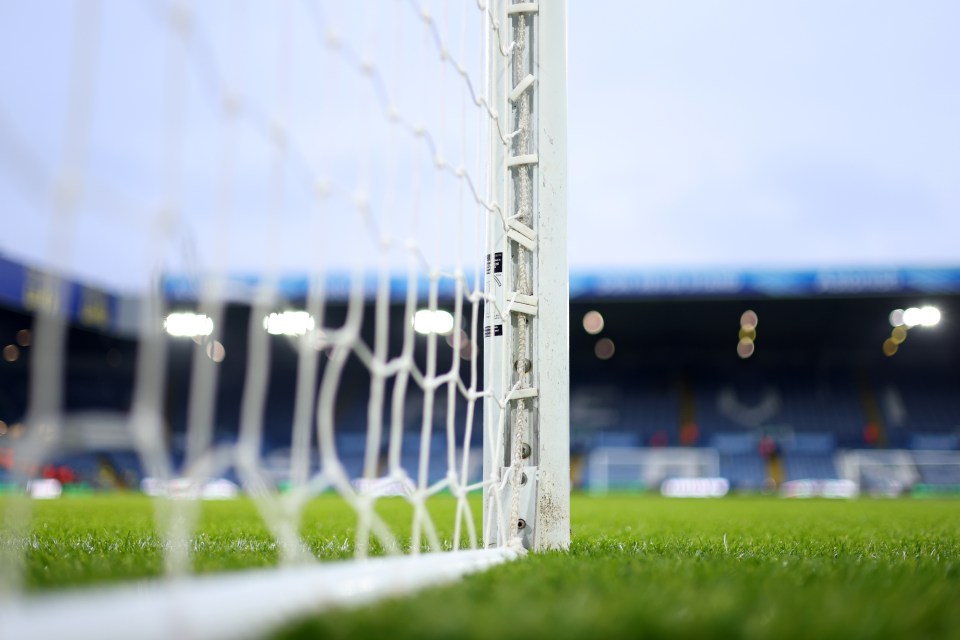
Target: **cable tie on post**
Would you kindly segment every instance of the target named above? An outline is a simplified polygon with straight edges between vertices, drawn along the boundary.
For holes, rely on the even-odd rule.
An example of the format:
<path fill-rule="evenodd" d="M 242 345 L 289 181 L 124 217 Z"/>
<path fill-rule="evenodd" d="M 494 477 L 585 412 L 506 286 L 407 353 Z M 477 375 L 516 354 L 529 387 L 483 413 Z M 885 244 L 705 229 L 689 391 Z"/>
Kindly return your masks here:
<path fill-rule="evenodd" d="M 538 13 L 539 7 L 537 2 L 524 2 L 510 5 L 507 8 L 507 14 L 511 16 L 514 15 L 523 14 Z"/>
<path fill-rule="evenodd" d="M 511 219 L 508 223 L 509 229 L 515 230 L 520 234 L 531 240 L 536 240 L 537 236 L 536 232 L 518 219 Z"/>
<path fill-rule="evenodd" d="M 515 103 L 525 91 L 532 86 L 535 81 L 535 77 L 531 74 L 527 74 L 514 88 L 509 95 L 509 101 Z"/>
<path fill-rule="evenodd" d="M 538 393 L 538 389 L 534 387 L 527 387 L 529 388 L 517 389 L 512 391 L 507 395 L 506 400 L 507 402 L 537 397 Z"/>
<path fill-rule="evenodd" d="M 523 314 L 529 316 L 537 316 L 537 307 L 535 306 L 517 302 L 515 302 L 508 306 L 511 313 Z"/>
<path fill-rule="evenodd" d="M 507 237 L 515 242 L 516 242 L 530 251 L 536 251 L 537 244 L 535 240 L 528 237 L 511 228 L 507 232 Z"/>
<path fill-rule="evenodd" d="M 511 168 L 524 165 L 538 164 L 538 154 L 521 154 L 523 155 L 513 156 L 507 159 L 507 167 Z"/>

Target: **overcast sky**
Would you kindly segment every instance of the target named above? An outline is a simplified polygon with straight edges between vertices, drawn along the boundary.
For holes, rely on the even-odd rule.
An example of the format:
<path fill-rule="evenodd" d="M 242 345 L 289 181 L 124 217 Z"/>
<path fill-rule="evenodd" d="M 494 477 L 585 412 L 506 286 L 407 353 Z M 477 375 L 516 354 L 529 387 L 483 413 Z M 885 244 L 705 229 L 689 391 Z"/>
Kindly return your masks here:
<path fill-rule="evenodd" d="M 323 43 L 330 28 L 377 64 L 386 79 L 396 69 L 419 69 L 412 84 L 385 84 L 390 98 L 413 122 L 426 122 L 444 156 L 478 179 L 476 111 L 461 101 L 466 87 L 443 62 L 410 3 L 367 3 L 370 21 L 345 14 L 342 3 L 277 5 L 205 3 L 198 16 L 204 44 L 176 62 L 162 3 L 113 1 L 80 32 L 93 35 L 90 113 L 82 138 L 83 191 L 64 245 L 54 243 L 55 178 L 69 165 L 71 78 L 75 76 L 77 17 L 67 4 L 7 3 L 0 5 L 0 141 L 0 252 L 28 262 L 59 264 L 89 280 L 128 290 L 143 281 L 151 250 L 170 266 L 211 261 L 225 174 L 230 177 L 230 240 L 217 259 L 233 271 L 302 270 L 320 255 L 327 266 L 362 262 L 378 245 L 367 236 L 371 220 L 383 231 L 394 222 L 380 205 L 437 210 L 414 223 L 426 234 L 425 252 L 443 261 L 454 226 L 466 237 L 478 218 L 461 181 L 427 163 L 407 159 L 423 151 L 423 141 L 404 138 L 384 117 L 377 91 L 343 52 Z M 960 265 L 960 2 L 849 1 L 595 2 L 569 1 L 569 195 L 570 256 L 572 269 L 751 268 L 866 266 Z M 468 10 L 465 32 L 459 11 L 434 2 L 433 12 L 453 55 L 479 80 L 482 56 L 474 8 Z M 222 125 L 222 95 L 212 95 L 227 85 L 258 95 L 258 116 L 245 101 L 244 123 L 230 137 Z M 327 216 L 319 227 L 288 223 L 316 207 L 312 191 L 345 185 L 327 201 Z M 269 129 L 277 120 L 296 141 L 279 164 Z M 370 220 L 357 215 L 357 197 L 371 201 Z M 171 199 L 181 203 L 176 217 L 157 215 Z M 181 86 L 181 110 L 171 112 L 171 87 Z M 469 245 L 465 266 L 482 250 Z M 441 190 L 426 206 L 421 195 Z M 179 84 L 170 69 L 186 69 Z M 380 159 L 378 144 L 392 150 Z"/>
<path fill-rule="evenodd" d="M 590 245 L 574 242 L 570 250 L 575 264 L 627 266 L 796 266 L 960 264 L 960 75 L 960 4 L 953 2 L 736 0 L 725 2 L 623 2 L 613 11 L 598 12 L 593 2 L 570 2 L 570 177 L 572 238 L 592 238 Z M 607 234 L 596 233 L 596 222 Z"/>

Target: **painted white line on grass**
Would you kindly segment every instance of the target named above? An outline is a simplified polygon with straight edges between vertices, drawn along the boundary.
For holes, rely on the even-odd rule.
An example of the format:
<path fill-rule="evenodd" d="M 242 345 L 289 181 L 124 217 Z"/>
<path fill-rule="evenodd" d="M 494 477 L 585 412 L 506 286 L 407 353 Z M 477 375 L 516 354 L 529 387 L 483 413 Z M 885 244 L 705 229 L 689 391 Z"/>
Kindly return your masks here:
<path fill-rule="evenodd" d="M 161 580 L 18 598 L 0 603 L 0 640 L 87 640 L 173 640 L 211 640 L 260 637 L 271 629 L 304 615 L 338 606 L 354 606 L 436 585 L 440 585 L 518 557 L 515 551 L 505 548 L 393 557 L 248 571 L 180 579 Z"/>

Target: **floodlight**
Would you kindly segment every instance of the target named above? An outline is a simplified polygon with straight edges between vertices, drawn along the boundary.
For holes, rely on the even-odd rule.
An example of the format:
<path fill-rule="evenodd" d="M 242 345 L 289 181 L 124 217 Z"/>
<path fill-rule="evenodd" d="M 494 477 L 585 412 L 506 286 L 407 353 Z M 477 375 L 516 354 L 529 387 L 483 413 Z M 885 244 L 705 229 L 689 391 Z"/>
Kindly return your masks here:
<path fill-rule="evenodd" d="M 585 331 L 591 335 L 599 334 L 603 330 L 605 322 L 601 313 L 595 310 L 591 310 L 584 315 L 582 323 Z"/>
<path fill-rule="evenodd" d="M 927 327 L 931 327 L 937 325 L 941 319 L 941 313 L 939 309 L 933 306 L 927 306 L 920 308 L 920 325 Z"/>
<path fill-rule="evenodd" d="M 930 327 L 937 325 L 941 319 L 941 312 L 936 306 L 928 305 L 921 308 L 912 307 L 907 309 L 902 312 L 902 316 L 903 324 L 909 328 L 917 326 Z M 893 314 L 891 314 L 891 324 L 893 321 Z"/>
<path fill-rule="evenodd" d="M 903 322 L 908 328 L 920 325 L 922 321 L 922 313 L 920 309 L 915 307 L 907 308 L 903 313 Z"/>
<path fill-rule="evenodd" d="M 427 335 L 431 333 L 446 335 L 452 332 L 454 325 L 454 319 L 451 313 L 444 310 L 437 310 L 421 309 L 416 312 L 413 319 L 414 330 L 421 334 Z"/>
<path fill-rule="evenodd" d="M 308 332 L 313 330 L 315 326 L 315 319 L 306 311 L 298 310 L 300 311 L 289 310 L 287 311 L 271 313 L 264 318 L 263 325 L 265 330 L 272 335 L 303 336 Z"/>
<path fill-rule="evenodd" d="M 214 325 L 213 320 L 204 314 L 198 314 L 191 312 L 176 312 L 168 315 L 164 321 L 164 328 L 169 335 L 176 337 L 188 337 L 207 336 L 213 333 Z"/>

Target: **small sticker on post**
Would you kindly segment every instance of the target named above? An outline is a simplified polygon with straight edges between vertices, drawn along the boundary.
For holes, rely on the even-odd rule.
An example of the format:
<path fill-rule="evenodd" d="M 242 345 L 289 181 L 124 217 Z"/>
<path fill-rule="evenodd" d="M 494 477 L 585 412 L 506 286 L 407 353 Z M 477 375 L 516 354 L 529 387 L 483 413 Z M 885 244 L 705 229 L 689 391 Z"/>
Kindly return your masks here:
<path fill-rule="evenodd" d="M 503 324 L 498 324 L 493 326 L 493 333 L 492 331 L 494 337 L 501 337 L 503 334 Z M 484 326 L 484 337 L 491 337 L 491 326 Z"/>
<path fill-rule="evenodd" d="M 495 252 L 493 255 L 493 273 L 502 273 L 503 267 L 503 252 Z M 491 274 L 491 256 L 489 253 L 486 257 L 486 274 Z"/>

